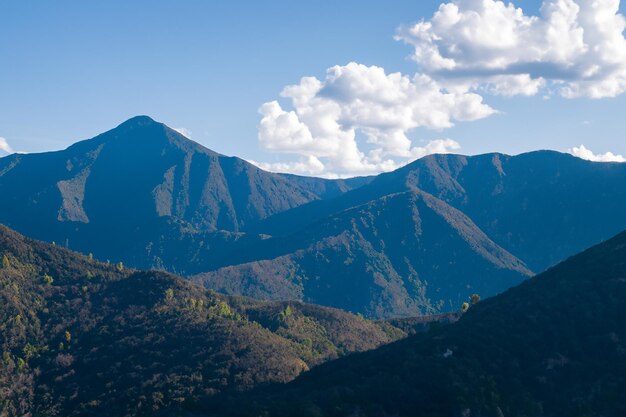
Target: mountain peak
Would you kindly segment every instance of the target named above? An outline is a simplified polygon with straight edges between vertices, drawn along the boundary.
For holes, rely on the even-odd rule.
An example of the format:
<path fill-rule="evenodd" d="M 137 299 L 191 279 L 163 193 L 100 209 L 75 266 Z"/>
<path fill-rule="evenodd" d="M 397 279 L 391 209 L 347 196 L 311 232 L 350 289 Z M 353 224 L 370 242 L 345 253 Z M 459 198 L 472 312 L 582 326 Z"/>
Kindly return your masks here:
<path fill-rule="evenodd" d="M 138 115 L 127 120 L 105 134 L 107 137 L 115 139 L 123 139 L 124 142 L 132 141 L 143 146 L 168 146 L 165 144 L 170 144 L 175 146 L 188 152 L 196 152 L 218 154 L 211 150 L 183 135 L 174 129 L 145 115 Z"/>
<path fill-rule="evenodd" d="M 134 127 L 147 126 L 160 123 L 150 117 L 146 115 L 137 115 L 127 120 L 119 125 L 118 127 L 126 126 L 130 127 Z"/>

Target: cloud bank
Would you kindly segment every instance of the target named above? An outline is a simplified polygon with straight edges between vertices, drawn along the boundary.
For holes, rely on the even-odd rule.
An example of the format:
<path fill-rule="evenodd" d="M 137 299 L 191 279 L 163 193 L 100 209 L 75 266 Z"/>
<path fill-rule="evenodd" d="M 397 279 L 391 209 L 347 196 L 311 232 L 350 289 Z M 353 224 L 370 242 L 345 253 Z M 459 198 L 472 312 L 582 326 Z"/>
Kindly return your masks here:
<path fill-rule="evenodd" d="M 449 139 L 434 140 L 424 146 L 414 146 L 406 133 L 419 127 L 437 130 L 452 127 L 455 122 L 477 120 L 493 114 L 495 110 L 483 103 L 482 97 L 476 93 L 445 91 L 437 82 L 422 73 L 411 77 L 398 73 L 386 74 L 383 68 L 351 63 L 344 66 L 335 66 L 328 69 L 323 80 L 312 77 L 303 77 L 299 84 L 287 86 L 280 95 L 289 101 L 294 110 L 284 110 L 278 101 L 266 102 L 259 110 L 262 117 L 259 127 L 259 141 L 265 150 L 296 155 L 300 158 L 294 163 L 260 164 L 266 169 L 328 176 L 347 175 L 363 175 L 392 170 L 410 161 L 433 152 L 448 152 L 459 149 L 459 144 Z"/>
<path fill-rule="evenodd" d="M 10 154 L 14 153 L 14 151 L 7 141 L 4 137 L 0 137 L 0 151 L 4 152 L 5 153 Z"/>
<path fill-rule="evenodd" d="M 543 2 L 539 16 L 526 15 L 523 10 L 508 2 L 489 0 L 458 0 L 442 4 L 432 18 L 400 29 L 396 38 L 414 47 L 413 58 L 421 70 L 446 85 L 481 90 L 488 93 L 507 96 L 520 95 L 535 95 L 545 88 L 567 98 L 578 97 L 600 98 L 617 96 L 626 90 L 626 40 L 623 35 L 626 19 L 618 12 L 620 0 L 547 0 Z"/>
<path fill-rule="evenodd" d="M 626 162 L 626 158 L 621 155 L 617 155 L 611 152 L 609 152 L 602 154 L 595 154 L 590 150 L 581 144 L 580 147 L 575 147 L 567 151 L 577 157 L 587 160 L 597 162 Z"/>
<path fill-rule="evenodd" d="M 439 139 L 416 147 L 408 136 L 413 129 L 422 128 L 440 131 L 452 127 L 455 123 L 473 121 L 490 116 L 497 111 L 482 101 L 484 96 L 512 96 L 556 95 L 566 98 L 586 97 L 596 99 L 620 95 L 626 91 L 626 40 L 623 35 L 626 19 L 619 12 L 620 0 L 544 0 L 538 16 L 529 15 L 512 3 L 495 0 L 454 0 L 442 4 L 430 19 L 399 28 L 395 38 L 413 47 L 412 59 L 417 63 L 417 73 L 411 76 L 398 73 L 387 73 L 383 68 L 355 63 L 329 68 L 323 78 L 305 77 L 296 85 L 287 86 L 281 93 L 287 107 L 276 101 L 265 102 L 259 110 L 262 117 L 258 131 L 260 145 L 267 151 L 291 155 L 292 162 L 256 163 L 263 168 L 274 171 L 333 177 L 371 174 L 391 170 L 430 153 L 444 153 L 459 150 L 460 144 L 450 139 Z M 601 159 L 620 157 L 612 154 L 595 155 L 582 146 L 575 149 L 578 154 Z"/>

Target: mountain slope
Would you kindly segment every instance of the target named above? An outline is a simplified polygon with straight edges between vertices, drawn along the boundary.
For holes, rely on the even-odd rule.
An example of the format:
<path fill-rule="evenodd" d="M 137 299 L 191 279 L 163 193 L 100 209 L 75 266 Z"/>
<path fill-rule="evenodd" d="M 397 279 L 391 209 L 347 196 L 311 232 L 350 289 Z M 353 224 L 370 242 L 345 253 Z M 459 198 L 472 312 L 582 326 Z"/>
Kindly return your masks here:
<path fill-rule="evenodd" d="M 136 267 L 163 269 L 187 276 L 203 273 L 197 280 L 222 291 L 268 299 L 299 299 L 327 304 L 376 317 L 400 316 L 454 310 L 474 291 L 485 297 L 496 294 L 536 271 L 540 271 L 626 227 L 626 164 L 590 162 L 555 152 L 536 152 L 512 157 L 499 154 L 475 156 L 431 155 L 393 172 L 370 178 L 330 180 L 267 173 L 241 160 L 216 154 L 147 117 L 137 117 L 91 140 L 80 142 L 64 151 L 30 155 L 15 155 L 0 159 L 0 220 L 28 235 Z M 418 204 L 400 195 L 429 195 Z"/>
<path fill-rule="evenodd" d="M 218 230 L 236 232 L 249 223 L 314 200 L 334 196 L 368 181 L 364 178 L 349 180 L 329 180 L 268 173 L 238 158 L 223 156 L 205 148 L 146 116 L 139 116 L 125 122 L 116 128 L 87 141 L 79 142 L 63 151 L 38 154 L 14 155 L 0 159 L 0 222 L 36 238 L 58 242 L 84 252 L 93 252 L 101 258 L 119 259 L 138 267 L 157 265 L 184 272 L 189 267 L 180 260 L 172 265 L 167 257 L 168 249 L 174 249 L 177 243 L 191 241 L 193 246 L 207 239 L 217 240 L 225 234 L 209 235 Z M 175 243 L 167 241 L 169 235 L 177 237 Z M 223 244 L 228 244 L 234 238 L 226 237 Z"/>
<path fill-rule="evenodd" d="M 251 404 L 249 408 L 238 407 L 231 414 L 279 416 L 295 415 L 306 416 L 520 416 L 618 416 L 626 413 L 623 394 L 626 390 L 626 323 L 623 319 L 623 304 L 626 297 L 626 232 L 578 255 L 502 294 L 473 306 L 457 323 L 432 330 L 367 353 L 356 355 L 321 366 L 286 386 L 278 386 L 246 398 L 241 404 Z"/>
<path fill-rule="evenodd" d="M 222 296 L 195 286 L 183 279 L 166 273 L 128 270 L 121 265 L 110 265 L 58 247 L 30 240 L 0 225 L 0 350 L 3 356 L 0 371 L 0 415 L 72 416 L 77 415 L 117 416 L 122 415 L 172 415 L 222 391 L 245 390 L 268 381 L 287 381 L 317 364 L 350 352 L 370 349 L 405 335 L 403 331 L 386 323 L 374 323 L 338 310 L 297 303 L 270 303 Z"/>
<path fill-rule="evenodd" d="M 429 193 L 463 212 L 496 243 L 526 263 L 532 271 L 541 271 L 574 254 L 613 235 L 626 228 L 626 219 L 623 215 L 626 209 L 626 164 L 588 162 L 570 155 L 549 151 L 540 151 L 515 156 L 489 154 L 470 157 L 457 155 L 429 155 L 393 172 L 379 175 L 370 184 L 329 200 L 313 202 L 273 216 L 260 222 L 248 226 L 249 231 L 274 235 L 288 235 L 307 227 L 316 221 L 341 211 L 393 193 L 416 189 Z"/>
<path fill-rule="evenodd" d="M 193 281 L 222 292 L 268 299 L 298 299 L 361 313 L 369 317 L 379 318 L 425 314 L 455 310 L 474 292 L 489 297 L 520 282 L 532 274 L 522 262 L 494 243 L 462 213 L 429 194 L 419 191 L 413 191 L 389 195 L 336 214 L 314 224 L 300 233 L 278 242 L 277 248 L 288 251 L 280 256 L 223 268 L 192 277 Z"/>

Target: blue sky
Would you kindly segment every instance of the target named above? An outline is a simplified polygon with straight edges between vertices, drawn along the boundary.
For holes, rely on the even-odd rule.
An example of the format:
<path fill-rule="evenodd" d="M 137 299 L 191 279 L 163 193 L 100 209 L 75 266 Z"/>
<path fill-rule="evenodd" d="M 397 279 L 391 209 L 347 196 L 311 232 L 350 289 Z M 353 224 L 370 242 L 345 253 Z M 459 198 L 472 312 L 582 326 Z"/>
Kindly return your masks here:
<path fill-rule="evenodd" d="M 323 81 L 327 68 L 352 62 L 384 68 L 386 74 L 398 72 L 411 76 L 421 70 L 411 58 L 413 46 L 393 39 L 399 26 L 430 19 L 442 1 L 321 1 L 240 1 L 218 2 L 196 1 L 18 2 L 0 1 L 0 134 L 15 151 L 35 152 L 65 148 L 76 140 L 86 139 L 111 128 L 134 115 L 146 114 L 175 128 L 186 128 L 195 140 L 219 152 L 268 163 L 288 162 L 303 156 L 260 143 L 257 131 L 262 117 L 258 111 L 262 104 L 276 99 L 287 112 L 293 104 L 279 95 L 285 86 L 299 83 L 302 76 L 313 76 Z M 405 132 L 415 147 L 436 139 L 449 138 L 461 145 L 455 152 L 469 154 L 498 151 L 512 154 L 546 148 L 562 151 L 583 144 L 597 153 L 611 152 L 626 155 L 626 118 L 622 116 L 626 103 L 625 94 L 603 98 L 565 98 L 558 94 L 508 97 L 482 93 L 482 101 L 498 113 L 471 121 L 454 121 L 454 128 L 413 127 Z M 539 14 L 540 1 L 517 1 L 527 15 Z"/>

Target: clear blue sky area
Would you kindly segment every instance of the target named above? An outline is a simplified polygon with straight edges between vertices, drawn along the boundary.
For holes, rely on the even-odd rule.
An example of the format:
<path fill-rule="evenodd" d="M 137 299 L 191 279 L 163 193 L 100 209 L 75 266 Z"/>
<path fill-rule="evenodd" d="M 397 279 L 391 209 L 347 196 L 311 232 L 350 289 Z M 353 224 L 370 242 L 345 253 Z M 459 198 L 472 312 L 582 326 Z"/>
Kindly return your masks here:
<path fill-rule="evenodd" d="M 16 151 L 34 152 L 65 148 L 76 140 L 86 139 L 111 128 L 134 115 L 146 114 L 171 126 L 191 130 L 193 139 L 219 152 L 255 160 L 274 161 L 277 157 L 261 149 L 257 140 L 258 108 L 265 102 L 279 98 L 280 90 L 309 74 L 321 78 L 328 67 L 353 61 L 383 67 L 389 72 L 416 73 L 416 64 L 408 59 L 412 48 L 392 39 L 399 25 L 430 18 L 442 1 L 421 0 L 349 1 L 51 1 L 0 1 L 0 133 Z M 501 113 L 479 121 L 463 123 L 444 131 L 415 130 L 410 133 L 417 143 L 446 136 L 463 144 L 460 153 L 471 154 L 495 151 L 513 153 L 546 148 L 564 151 L 582 143 L 598 152 L 612 151 L 626 155 L 626 96 L 609 99 L 566 99 L 555 97 L 545 100 L 541 96 L 508 98 L 486 96 L 485 100 Z M 530 14 L 538 13 L 540 1 L 517 1 Z"/>

